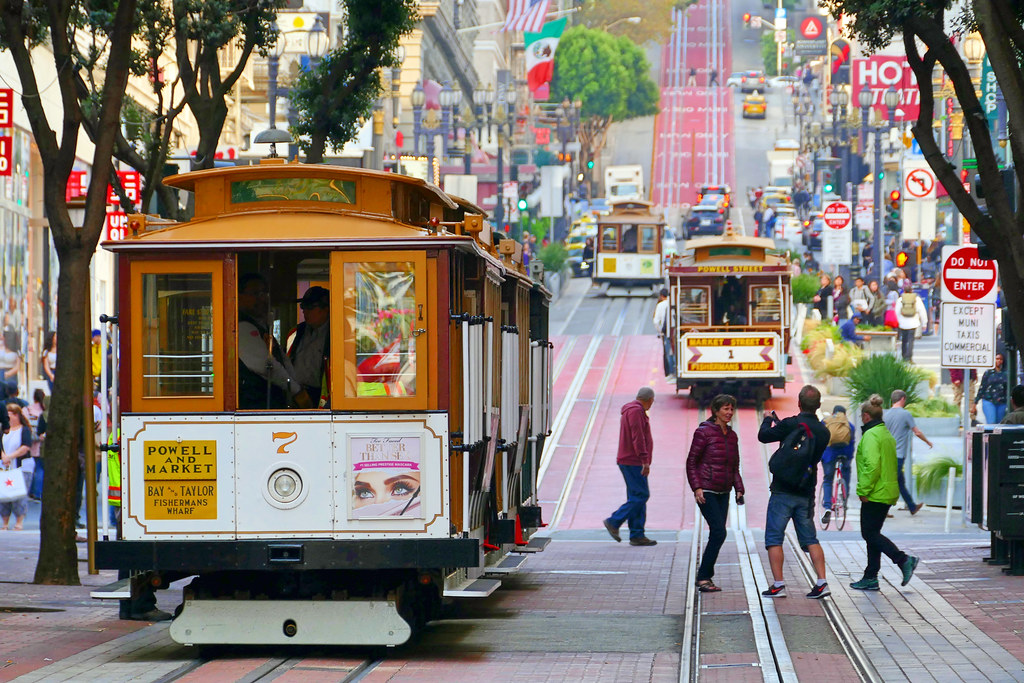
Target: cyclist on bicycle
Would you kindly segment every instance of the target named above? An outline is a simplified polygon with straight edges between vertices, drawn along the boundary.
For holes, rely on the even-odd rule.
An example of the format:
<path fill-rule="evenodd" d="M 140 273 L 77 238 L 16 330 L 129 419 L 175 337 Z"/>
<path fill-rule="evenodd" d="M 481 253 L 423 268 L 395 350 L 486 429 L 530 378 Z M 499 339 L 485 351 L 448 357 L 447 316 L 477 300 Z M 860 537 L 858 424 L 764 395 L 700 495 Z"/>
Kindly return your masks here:
<path fill-rule="evenodd" d="M 847 417 L 845 407 L 841 405 L 836 405 L 832 414 L 823 421 L 830 434 L 830 441 L 822 456 L 823 478 L 822 488 L 823 498 L 822 504 L 823 510 L 820 521 L 823 526 L 829 524 L 833 504 L 832 497 L 834 474 L 837 467 L 839 468 L 848 492 L 851 478 L 851 465 L 855 451 L 854 427 Z"/>

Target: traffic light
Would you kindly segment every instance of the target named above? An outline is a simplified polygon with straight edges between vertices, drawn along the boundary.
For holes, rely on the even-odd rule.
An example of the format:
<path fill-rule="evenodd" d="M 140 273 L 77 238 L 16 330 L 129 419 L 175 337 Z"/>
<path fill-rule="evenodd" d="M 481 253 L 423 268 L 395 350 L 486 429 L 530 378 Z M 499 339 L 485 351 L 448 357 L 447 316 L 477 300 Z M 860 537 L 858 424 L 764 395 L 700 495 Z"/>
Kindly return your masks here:
<path fill-rule="evenodd" d="M 520 198 L 517 203 L 518 210 L 522 212 L 527 210 L 528 206 L 527 200 L 524 198 Z"/>
<path fill-rule="evenodd" d="M 587 163 L 587 167 L 588 171 L 593 169 L 595 164 L 593 160 L 588 160 Z"/>
<path fill-rule="evenodd" d="M 835 186 L 833 178 L 833 173 L 831 169 L 824 169 L 822 172 L 822 185 L 824 193 L 834 193 L 835 189 Z"/>
<path fill-rule="evenodd" d="M 886 207 L 885 230 L 888 232 L 901 232 L 901 194 L 899 190 L 892 190 L 889 196 L 888 206 Z"/>
<path fill-rule="evenodd" d="M 896 254 L 895 263 L 896 266 L 902 268 L 906 265 L 909 259 L 909 254 L 905 251 L 901 251 Z"/>
<path fill-rule="evenodd" d="M 745 28 L 749 28 L 751 23 L 751 15 L 749 12 L 743 14 L 743 23 Z"/>

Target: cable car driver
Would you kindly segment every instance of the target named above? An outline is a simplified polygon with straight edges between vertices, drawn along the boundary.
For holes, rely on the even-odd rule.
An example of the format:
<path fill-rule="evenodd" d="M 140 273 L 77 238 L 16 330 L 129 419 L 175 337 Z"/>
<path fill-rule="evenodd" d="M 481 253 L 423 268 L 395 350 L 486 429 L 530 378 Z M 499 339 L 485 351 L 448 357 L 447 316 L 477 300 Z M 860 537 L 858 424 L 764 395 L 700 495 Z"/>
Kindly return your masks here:
<path fill-rule="evenodd" d="M 313 286 L 307 289 L 302 298 L 297 300 L 301 308 L 304 320 L 288 335 L 287 354 L 293 365 L 296 377 L 310 397 L 317 399 L 318 407 L 323 408 L 329 407 L 329 392 L 326 372 L 330 344 L 329 335 L 329 292 L 325 287 Z"/>
<path fill-rule="evenodd" d="M 291 362 L 283 352 L 277 341 L 268 331 L 268 323 L 270 316 L 269 287 L 261 274 L 248 273 L 241 276 L 239 283 L 238 305 L 239 313 L 238 340 L 239 368 L 239 391 L 238 404 L 241 409 L 282 409 L 287 407 L 289 396 L 298 408 L 308 409 L 314 407 L 309 395 L 297 379 Z"/>

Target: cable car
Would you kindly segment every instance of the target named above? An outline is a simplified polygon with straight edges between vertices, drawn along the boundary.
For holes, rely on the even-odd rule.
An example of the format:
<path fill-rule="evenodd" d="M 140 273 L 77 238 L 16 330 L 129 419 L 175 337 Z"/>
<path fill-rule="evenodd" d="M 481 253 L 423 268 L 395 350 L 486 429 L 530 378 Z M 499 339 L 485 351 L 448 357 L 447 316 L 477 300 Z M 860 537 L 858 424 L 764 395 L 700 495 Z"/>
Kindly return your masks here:
<path fill-rule="evenodd" d="M 664 284 L 662 241 L 666 228 L 665 220 L 652 212 L 652 205 L 648 202 L 633 200 L 613 203 L 610 214 L 599 217 L 595 251 L 595 263 L 592 278 L 594 284 L 604 286 L 608 295 L 623 292 L 628 294 L 636 290 L 645 295 Z"/>

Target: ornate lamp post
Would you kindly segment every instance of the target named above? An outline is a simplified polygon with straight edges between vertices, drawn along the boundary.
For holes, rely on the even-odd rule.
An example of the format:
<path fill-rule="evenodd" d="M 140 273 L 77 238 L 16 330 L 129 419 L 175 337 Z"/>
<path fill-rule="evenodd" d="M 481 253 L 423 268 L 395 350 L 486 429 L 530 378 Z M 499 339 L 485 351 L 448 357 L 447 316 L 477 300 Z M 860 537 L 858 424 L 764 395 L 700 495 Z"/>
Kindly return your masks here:
<path fill-rule="evenodd" d="M 428 176 L 431 180 L 434 176 L 435 154 L 435 137 L 442 123 L 435 109 L 427 109 L 425 115 L 423 111 L 426 99 L 422 83 L 417 83 L 411 96 L 414 118 L 414 148 L 419 153 L 419 139 L 421 135 L 426 137 L 426 154 L 428 158 Z"/>
<path fill-rule="evenodd" d="M 268 130 L 263 131 L 256 135 L 253 142 L 263 144 L 270 143 L 269 157 L 273 158 L 278 156 L 276 150 L 276 144 L 280 143 L 287 144 L 291 142 L 291 137 L 287 131 L 276 129 L 276 123 L 278 88 L 277 86 L 280 60 L 284 53 L 285 47 L 285 40 L 280 34 L 268 53 L 268 84 L 267 93 L 268 97 L 270 126 Z"/>
<path fill-rule="evenodd" d="M 882 154 L 881 135 L 886 126 L 882 125 L 876 125 L 871 128 L 874 135 L 873 193 L 874 209 L 874 237 L 873 254 L 875 277 L 880 284 L 883 282 L 884 246 L 882 216 L 882 185 L 880 176 L 882 171 Z M 867 89 L 861 89 L 858 103 L 862 110 L 862 138 L 866 140 L 869 127 L 868 120 L 870 111 L 874 102 L 874 91 Z M 883 96 L 883 101 L 888 111 L 889 122 L 893 122 L 895 110 L 899 102 L 899 94 L 894 88 L 890 87 Z"/>
<path fill-rule="evenodd" d="M 489 141 L 492 137 L 492 131 L 496 131 L 498 144 L 496 161 L 497 167 L 497 182 L 495 214 L 495 221 L 500 230 L 504 228 L 505 207 L 504 202 L 504 172 L 503 143 L 511 138 L 514 125 L 514 115 L 517 92 L 514 82 L 510 82 L 500 86 L 496 92 L 490 84 L 485 88 L 479 83 L 473 93 L 473 100 L 476 110 L 476 121 L 479 138 L 486 127 Z"/>

